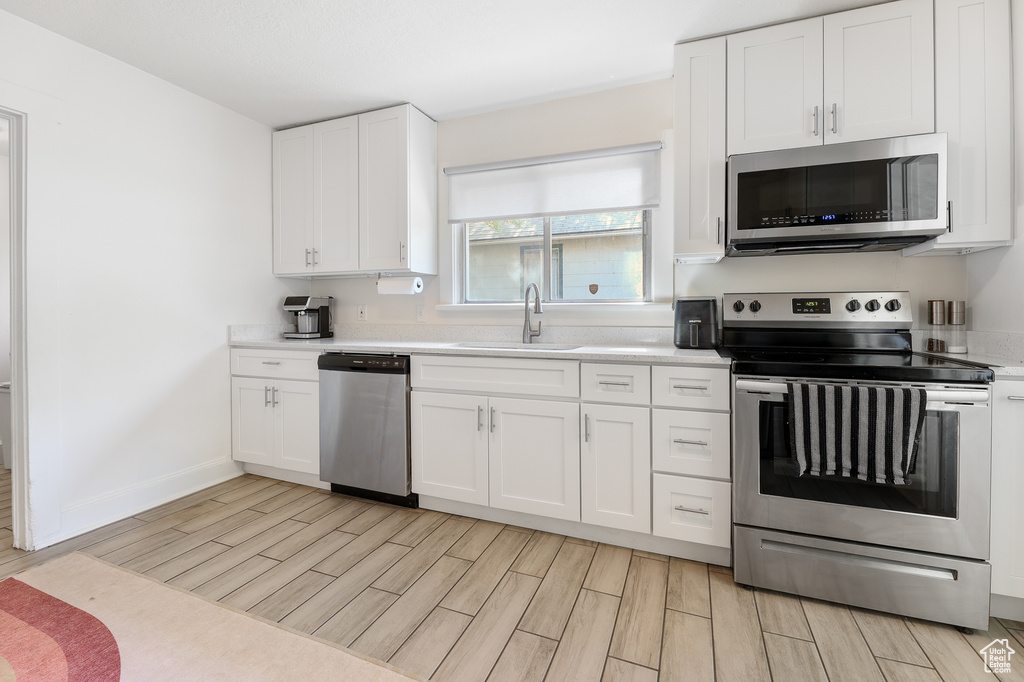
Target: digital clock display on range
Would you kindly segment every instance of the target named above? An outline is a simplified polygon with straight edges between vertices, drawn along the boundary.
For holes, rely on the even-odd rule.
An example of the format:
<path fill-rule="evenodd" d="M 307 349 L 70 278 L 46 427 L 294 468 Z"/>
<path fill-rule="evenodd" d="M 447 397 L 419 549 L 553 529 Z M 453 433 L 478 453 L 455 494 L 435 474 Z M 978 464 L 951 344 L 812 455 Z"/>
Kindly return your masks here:
<path fill-rule="evenodd" d="M 793 314 L 831 314 L 830 303 L 830 299 L 826 297 L 821 297 L 817 298 L 792 298 Z"/>

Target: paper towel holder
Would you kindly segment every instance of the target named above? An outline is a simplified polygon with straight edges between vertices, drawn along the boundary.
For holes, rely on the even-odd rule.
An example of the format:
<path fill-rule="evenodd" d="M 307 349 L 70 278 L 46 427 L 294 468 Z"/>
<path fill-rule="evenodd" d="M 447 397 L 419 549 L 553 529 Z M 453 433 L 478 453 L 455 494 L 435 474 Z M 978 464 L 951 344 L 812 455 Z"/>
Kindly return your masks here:
<path fill-rule="evenodd" d="M 421 277 L 413 276 L 395 277 L 378 273 L 378 278 L 376 282 L 376 287 L 378 295 L 385 295 L 402 294 L 409 295 L 422 293 L 424 289 L 424 285 Z"/>

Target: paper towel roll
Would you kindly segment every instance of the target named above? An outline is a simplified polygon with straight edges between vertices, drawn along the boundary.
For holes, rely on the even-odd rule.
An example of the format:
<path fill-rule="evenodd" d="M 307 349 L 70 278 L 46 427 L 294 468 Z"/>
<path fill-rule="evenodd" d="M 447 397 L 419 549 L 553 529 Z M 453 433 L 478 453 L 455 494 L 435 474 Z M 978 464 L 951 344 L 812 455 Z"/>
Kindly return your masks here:
<path fill-rule="evenodd" d="M 378 294 L 413 294 L 422 293 L 423 289 L 423 280 L 419 277 L 388 277 L 377 280 L 377 290 Z"/>

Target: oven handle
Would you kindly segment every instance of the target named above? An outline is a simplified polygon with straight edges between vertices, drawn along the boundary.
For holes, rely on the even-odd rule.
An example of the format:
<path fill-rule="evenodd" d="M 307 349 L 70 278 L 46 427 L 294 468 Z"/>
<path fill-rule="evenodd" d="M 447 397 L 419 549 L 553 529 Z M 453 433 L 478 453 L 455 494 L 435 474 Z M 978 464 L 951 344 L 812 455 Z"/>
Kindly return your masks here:
<path fill-rule="evenodd" d="M 927 399 L 928 403 L 941 402 L 971 403 L 982 402 L 988 402 L 990 393 L 986 390 L 969 389 L 941 388 L 943 389 L 927 389 Z M 734 384 L 737 391 L 745 391 L 753 393 L 788 394 L 788 384 L 784 382 L 771 382 L 737 379 Z"/>

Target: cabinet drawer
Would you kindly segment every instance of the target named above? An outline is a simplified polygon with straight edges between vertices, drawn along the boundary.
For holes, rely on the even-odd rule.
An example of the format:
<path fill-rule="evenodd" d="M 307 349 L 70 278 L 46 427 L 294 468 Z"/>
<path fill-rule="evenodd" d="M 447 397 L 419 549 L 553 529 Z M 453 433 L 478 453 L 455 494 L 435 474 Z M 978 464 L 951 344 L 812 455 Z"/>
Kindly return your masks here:
<path fill-rule="evenodd" d="M 724 547 L 731 547 L 731 483 L 663 474 L 654 474 L 652 496 L 653 500 L 653 535 L 695 543 Z"/>
<path fill-rule="evenodd" d="M 320 353 L 308 351 L 263 350 L 254 349 L 231 349 L 231 375 L 250 376 L 318 381 L 317 359 Z"/>
<path fill-rule="evenodd" d="M 730 414 L 661 409 L 652 409 L 652 462 L 654 471 L 728 480 L 730 476 Z"/>
<path fill-rule="evenodd" d="M 580 365 L 581 397 L 584 401 L 645 405 L 650 404 L 650 366 L 584 363 Z"/>
<path fill-rule="evenodd" d="M 675 366 L 653 366 L 651 380 L 652 404 L 656 406 L 728 411 L 730 406 L 730 371 L 726 368 Z"/>
<path fill-rule="evenodd" d="M 578 361 L 448 356 L 416 356 L 411 357 L 411 384 L 413 388 L 437 389 L 490 394 L 510 394 L 553 397 L 579 397 L 579 382 L 580 370 Z"/>

